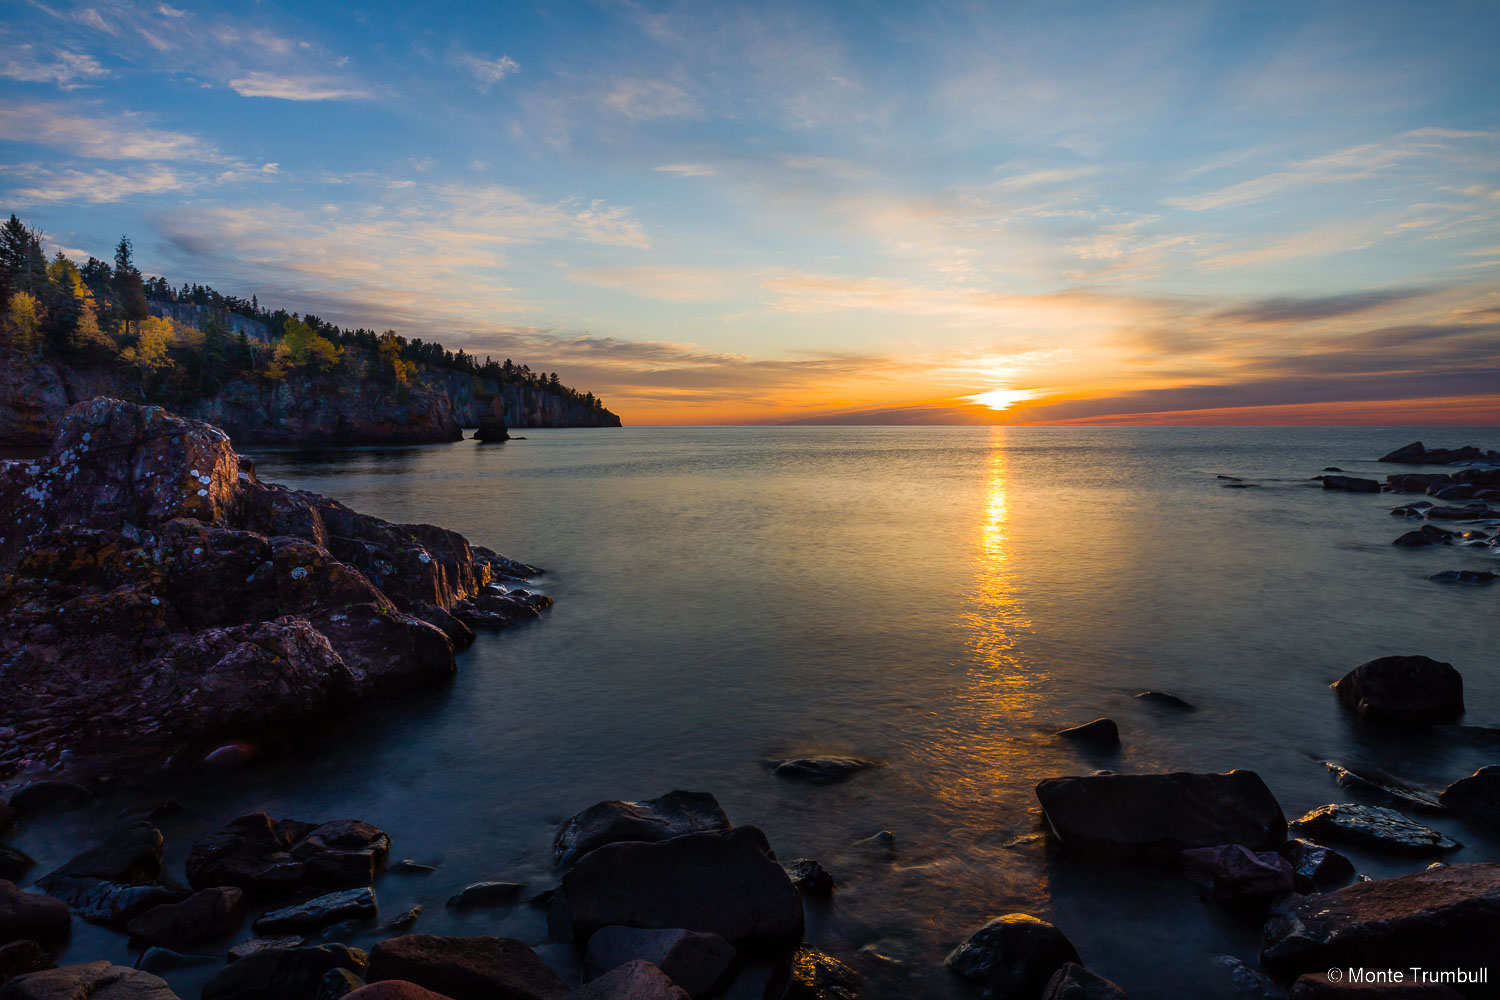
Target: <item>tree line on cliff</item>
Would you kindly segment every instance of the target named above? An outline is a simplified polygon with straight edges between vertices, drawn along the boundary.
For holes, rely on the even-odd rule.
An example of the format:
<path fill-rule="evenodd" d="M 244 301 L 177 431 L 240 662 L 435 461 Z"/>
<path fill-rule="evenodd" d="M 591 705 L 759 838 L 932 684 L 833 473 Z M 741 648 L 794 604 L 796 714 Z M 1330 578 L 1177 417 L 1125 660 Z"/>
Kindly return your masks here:
<path fill-rule="evenodd" d="M 318 317 L 265 308 L 254 295 L 248 300 L 193 283 L 174 288 L 163 276 L 146 277 L 135 264 L 133 244 L 123 235 L 116 247 L 113 264 L 91 257 L 80 266 L 59 250 L 49 260 L 42 246 L 42 234 L 12 214 L 0 228 L 0 345 L 18 355 L 84 367 L 109 367 L 129 370 L 143 400 L 170 403 L 216 395 L 223 383 L 247 379 L 272 386 L 292 375 L 340 377 L 381 382 L 401 391 L 424 371 L 452 371 L 562 397 L 593 411 L 606 412 L 601 398 L 563 385 L 557 373 L 533 372 L 528 365 L 484 358 L 390 331 L 341 328 Z M 174 317 L 172 306 L 191 306 L 192 323 Z M 264 337 L 249 335 L 247 327 L 264 332 Z"/>

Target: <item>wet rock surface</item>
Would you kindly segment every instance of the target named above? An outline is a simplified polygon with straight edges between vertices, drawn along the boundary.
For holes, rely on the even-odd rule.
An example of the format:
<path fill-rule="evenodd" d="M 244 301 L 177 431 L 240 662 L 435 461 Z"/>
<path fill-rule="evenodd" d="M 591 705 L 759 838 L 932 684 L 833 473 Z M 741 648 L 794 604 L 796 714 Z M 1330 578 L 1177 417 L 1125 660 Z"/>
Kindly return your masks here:
<path fill-rule="evenodd" d="M 1255 852 L 1235 843 L 1216 847 L 1188 849 L 1181 853 L 1180 860 L 1185 875 L 1194 883 L 1207 890 L 1216 898 L 1228 904 L 1243 907 L 1263 906 L 1276 896 L 1292 891 L 1294 883 L 1294 872 L 1288 861 L 1279 853 L 1272 851 Z"/>
<path fill-rule="evenodd" d="M 0 777 L 24 759 L 54 761 L 63 750 L 75 752 L 79 769 L 104 757 L 117 768 L 126 753 L 157 761 L 180 749 L 239 740 L 270 742 L 285 728 L 317 722 L 335 708 L 372 695 L 442 682 L 455 671 L 450 635 L 407 610 L 444 612 L 482 593 L 492 580 L 527 569 L 431 525 L 397 525 L 359 514 L 323 496 L 260 483 L 220 429 L 148 407 L 102 398 L 69 409 L 45 458 L 0 463 L 0 510 L 6 511 L 0 545 L 0 684 L 9 694 L 6 724 L 17 731 L 0 754 Z M 23 788 L 18 813 L 37 807 Z M 523 602 L 532 618 L 549 600 Z"/>
<path fill-rule="evenodd" d="M 693 997 L 706 996 L 725 977 L 737 953 L 734 947 L 718 935 L 681 929 L 648 929 L 613 926 L 600 929 L 589 939 L 585 959 L 585 971 L 592 977 L 597 977 L 627 963 L 639 960 L 652 964 Z"/>
<path fill-rule="evenodd" d="M 1264 930 L 1263 963 L 1275 973 L 1288 978 L 1338 967 L 1464 969 L 1483 968 L 1493 962 L 1494 928 L 1500 925 L 1500 864 L 1478 863 L 1437 868 L 1402 877 L 1357 883 L 1332 892 L 1287 899 L 1278 904 Z"/>
<path fill-rule="evenodd" d="M 95 961 L 22 975 L 5 986 L 0 994 L 6 1000 L 178 1000 L 165 981 L 150 973 L 114 965 L 107 961 Z"/>
<path fill-rule="evenodd" d="M 614 969 L 603 976 L 568 994 L 569 1000 L 689 1000 L 689 994 L 673 982 L 664 972 L 647 961 L 633 961 Z"/>
<path fill-rule="evenodd" d="M 1062 966 L 1053 976 L 1042 993 L 1041 1000 L 1128 1000 L 1128 995 L 1116 984 L 1090 971 L 1078 964 L 1070 962 Z"/>
<path fill-rule="evenodd" d="M 255 920 L 253 927 L 257 934 L 270 936 L 291 933 L 309 932 L 343 920 L 372 918 L 377 912 L 377 904 L 373 891 L 367 887 L 326 894 L 298 904 L 270 911 Z"/>
<path fill-rule="evenodd" d="M 1377 493 L 1381 491 L 1381 485 L 1378 481 L 1354 477 L 1338 475 L 1325 475 L 1321 477 L 1323 489 L 1351 492 L 1370 493 Z"/>
<path fill-rule="evenodd" d="M 1419 823 L 1392 809 L 1376 806 L 1341 803 L 1322 806 L 1307 813 L 1292 823 L 1293 830 L 1310 836 L 1360 844 L 1400 853 L 1427 854 L 1457 849 L 1462 845 L 1436 830 Z"/>
<path fill-rule="evenodd" d="M 317 825 L 289 819 L 278 821 L 263 813 L 253 813 L 233 820 L 223 828 L 196 841 L 185 864 L 189 882 L 196 888 L 235 886 L 258 898 L 284 895 L 305 886 L 345 887 L 371 884 L 377 867 L 389 853 L 389 837 L 373 825 L 356 820 L 339 820 Z"/>
<path fill-rule="evenodd" d="M 177 950 L 227 935 L 243 921 L 247 907 L 244 891 L 230 887 L 215 887 L 199 891 L 181 902 L 157 906 L 140 914 L 127 924 L 126 931 L 134 942 Z"/>
<path fill-rule="evenodd" d="M 1283 845 L 1280 852 L 1291 866 L 1298 891 L 1309 892 L 1346 883 L 1355 876 L 1354 865 L 1345 857 L 1332 849 L 1303 838 L 1291 838 Z"/>
<path fill-rule="evenodd" d="M 796 858 L 782 864 L 794 885 L 803 895 L 818 899 L 828 899 L 836 889 L 836 882 L 832 875 L 816 860 L 807 858 Z"/>
<path fill-rule="evenodd" d="M 529 947 L 513 939 L 497 937 L 436 937 L 429 935 L 408 935 L 381 942 L 372 949 L 365 979 L 371 983 L 383 980 L 401 980 L 411 982 L 455 1000 L 553 1000 L 569 993 L 565 984 Z"/>
<path fill-rule="evenodd" d="M 1026 914 L 1014 913 L 991 919 L 946 957 L 946 964 L 955 973 L 979 983 L 986 992 L 998 997 L 1038 997 L 1055 973 L 1067 963 L 1082 964 L 1077 951 L 1059 929 L 1047 922 Z"/>
<path fill-rule="evenodd" d="M 860 772 L 879 766 L 873 762 L 850 756 L 825 755 L 785 759 L 771 762 L 772 771 L 778 777 L 814 784 L 832 784 L 844 781 Z"/>
<path fill-rule="evenodd" d="M 805 946 L 798 949 L 793 956 L 788 987 L 784 996 L 785 1000 L 856 1000 L 860 995 L 861 980 L 859 974 L 850 966 L 819 950 Z"/>
<path fill-rule="evenodd" d="M 1284 841 L 1286 825 L 1281 808 L 1257 774 L 1240 769 L 1222 774 L 1179 773 L 1131 775 L 1106 774 L 1046 779 L 1035 790 L 1051 830 L 1067 851 L 1105 856 L 1172 854 L 1184 849 L 1240 843 L 1254 850 L 1276 849 Z"/>
<path fill-rule="evenodd" d="M 249 954 L 229 964 L 211 978 L 202 990 L 202 1000 L 288 1000 L 295 997 L 315 997 L 327 972 L 335 967 L 362 972 L 368 959 L 365 953 L 339 944 L 327 944 L 314 947 L 301 947 L 286 949 L 269 948 Z"/>
<path fill-rule="evenodd" d="M 1106 718 L 1099 718 L 1090 722 L 1059 731 L 1056 735 L 1086 746 L 1098 748 L 1110 748 L 1118 746 L 1120 742 L 1118 726 L 1113 720 Z"/>
<path fill-rule="evenodd" d="M 606 844 L 623 841 L 657 842 L 687 833 L 727 829 L 731 826 L 728 818 L 712 794 L 677 790 L 654 799 L 637 802 L 609 800 L 595 804 L 563 822 L 555 834 L 553 845 L 554 862 L 559 866 L 566 866 L 578 857 Z"/>
<path fill-rule="evenodd" d="M 161 833 L 149 823 L 142 822 L 119 831 L 100 844 L 81 853 L 37 881 L 38 888 L 64 901 L 81 917 L 89 922 L 121 926 L 155 906 L 183 901 L 189 894 L 188 889 L 163 879 L 162 853 L 163 841 Z"/>
<path fill-rule="evenodd" d="M 1452 665 L 1423 655 L 1381 657 L 1359 665 L 1332 685 L 1341 702 L 1366 722 L 1388 728 L 1409 729 L 1454 722 L 1464 713 L 1463 683 L 1461 675 Z"/>
<path fill-rule="evenodd" d="M 762 832 L 751 825 L 728 830 L 691 833 L 656 843 L 622 842 L 605 845 L 581 857 L 563 878 L 561 894 L 565 900 L 574 938 L 583 943 L 597 930 L 614 925 L 661 929 L 676 928 L 713 933 L 734 945 L 796 943 L 803 933 L 803 902 L 784 869 L 778 864 Z"/>
<path fill-rule="evenodd" d="M 1468 777 L 1456 780 L 1437 796 L 1444 809 L 1479 819 L 1500 827 L 1500 765 L 1489 765 L 1478 770 Z"/>
<path fill-rule="evenodd" d="M 507 905 L 516 901 L 525 887 L 520 883 L 490 881 L 470 884 L 449 898 L 446 903 L 449 908 L 461 910 L 466 909 Z"/>

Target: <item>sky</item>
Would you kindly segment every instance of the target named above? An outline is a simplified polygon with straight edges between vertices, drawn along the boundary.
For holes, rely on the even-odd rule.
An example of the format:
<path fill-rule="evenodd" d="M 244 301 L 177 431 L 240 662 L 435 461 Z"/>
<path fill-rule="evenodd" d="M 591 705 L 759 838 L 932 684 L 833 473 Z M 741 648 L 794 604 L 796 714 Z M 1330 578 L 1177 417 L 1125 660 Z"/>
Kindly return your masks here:
<path fill-rule="evenodd" d="M 107 259 L 122 232 L 131 235 L 141 269 L 352 326 L 386 329 L 558 373 L 635 424 L 805 423 L 1500 424 L 1500 6 L 1493 2 L 749 3 L 216 4 L 0 0 L 0 207 L 43 229 L 51 249 Z"/>

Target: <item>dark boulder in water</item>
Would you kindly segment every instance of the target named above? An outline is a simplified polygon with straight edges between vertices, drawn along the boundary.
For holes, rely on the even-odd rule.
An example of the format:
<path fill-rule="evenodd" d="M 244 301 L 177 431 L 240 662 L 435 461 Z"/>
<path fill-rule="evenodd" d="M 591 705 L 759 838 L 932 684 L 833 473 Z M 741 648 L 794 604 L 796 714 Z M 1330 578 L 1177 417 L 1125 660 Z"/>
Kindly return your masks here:
<path fill-rule="evenodd" d="M 1484 969 L 1493 963 L 1496 926 L 1500 926 L 1500 863 L 1475 863 L 1438 868 L 1396 878 L 1359 882 L 1328 893 L 1289 897 L 1278 903 L 1265 927 L 1262 961 L 1273 973 L 1287 978 L 1334 968 L 1407 969 Z"/>
<path fill-rule="evenodd" d="M 18 815 L 34 814 L 52 811 L 60 812 L 80 809 L 92 804 L 95 798 L 93 792 L 84 785 L 67 780 L 50 779 L 31 782 L 16 791 L 11 797 L 10 808 Z"/>
<path fill-rule="evenodd" d="M 583 854 L 610 843 L 625 841 L 657 842 L 688 833 L 730 828 L 729 819 L 714 797 L 708 793 L 675 790 L 657 798 L 638 802 L 609 800 L 595 804 L 563 822 L 554 836 L 553 855 L 555 865 L 565 866 Z"/>
<path fill-rule="evenodd" d="M 362 972 L 368 958 L 364 952 L 339 944 L 327 944 L 314 947 L 269 948 L 245 955 L 218 972 L 203 986 L 201 1000 L 289 1000 L 296 997 L 316 997 L 326 973 L 335 967 Z"/>
<path fill-rule="evenodd" d="M 1456 481 L 1454 477 L 1448 474 L 1421 474 L 1410 473 L 1389 475 L 1386 479 L 1386 484 L 1393 492 L 1404 492 L 1425 493 L 1432 485 L 1450 485 Z"/>
<path fill-rule="evenodd" d="M 507 905 L 516 901 L 525 886 L 519 883 L 492 881 L 474 883 L 466 886 L 449 898 L 446 903 L 447 908 L 461 910 L 466 909 Z"/>
<path fill-rule="evenodd" d="M 580 857 L 564 876 L 561 890 L 575 940 L 584 941 L 600 928 L 615 925 L 656 929 L 675 928 L 713 933 L 738 947 L 747 943 L 761 945 L 796 944 L 803 932 L 803 902 L 784 869 L 777 862 L 762 831 L 751 825 L 731 829 L 686 834 L 659 842 L 620 842 L 604 845 Z"/>
<path fill-rule="evenodd" d="M 1319 838 L 1345 841 L 1400 853 L 1429 854 L 1458 849 L 1462 845 L 1437 830 L 1415 821 L 1395 810 L 1384 807 L 1344 803 L 1338 803 L 1317 807 L 1290 824 L 1295 831 Z"/>
<path fill-rule="evenodd" d="M 1055 973 L 1068 963 L 1082 964 L 1077 951 L 1064 934 L 1053 924 L 1024 913 L 1011 913 L 988 921 L 946 957 L 945 964 L 956 974 L 978 982 L 985 991 L 998 997 L 1039 997 Z"/>
<path fill-rule="evenodd" d="M 633 961 L 619 966 L 597 979 L 568 994 L 568 1000 L 690 1000 L 690 995 L 659 968 L 647 961 Z"/>
<path fill-rule="evenodd" d="M 1298 892 L 1309 892 L 1347 883 L 1355 874 L 1354 866 L 1347 858 L 1332 849 L 1303 838 L 1291 838 L 1283 845 L 1280 851 L 1292 867 Z"/>
<path fill-rule="evenodd" d="M 1408 532 L 1395 539 L 1392 544 L 1396 546 L 1407 547 L 1417 547 L 1446 544 L 1454 533 L 1431 525 L 1424 525 L 1420 529 Z"/>
<path fill-rule="evenodd" d="M 1084 724 L 1059 731 L 1056 735 L 1078 743 L 1098 748 L 1118 747 L 1120 740 L 1118 726 L 1112 719 L 1100 718 Z"/>
<path fill-rule="evenodd" d="M 1231 905 L 1262 908 L 1274 897 L 1292 891 L 1294 882 L 1294 873 L 1288 861 L 1276 851 L 1256 852 L 1236 843 L 1213 847 L 1184 850 L 1179 856 L 1183 871 L 1189 880 L 1212 893 L 1215 898 Z"/>
<path fill-rule="evenodd" d="M 1488 571 L 1462 570 L 1450 570 L 1431 575 L 1429 579 L 1436 582 L 1478 585 L 1491 583 L 1500 577 L 1495 573 Z"/>
<path fill-rule="evenodd" d="M 20 890 L 9 880 L 0 880 L 0 944 L 21 940 L 33 940 L 49 943 L 66 936 L 71 925 L 71 916 L 68 906 L 59 899 Z"/>
<path fill-rule="evenodd" d="M 1128 996 L 1121 987 L 1075 963 L 1070 962 L 1063 965 L 1052 977 L 1041 996 L 1041 1000 L 1129 1000 Z"/>
<path fill-rule="evenodd" d="M 1331 685 L 1341 702 L 1366 722 L 1386 728 L 1411 729 L 1455 722 L 1464 712 L 1463 680 L 1458 671 L 1450 664 L 1419 655 L 1401 656 L 1382 657 L 1363 663 Z"/>
<path fill-rule="evenodd" d="M 1141 700 L 1165 707 L 1186 711 L 1195 711 L 1195 706 L 1179 697 L 1167 692 L 1148 690 L 1137 693 L 1134 697 Z"/>
<path fill-rule="evenodd" d="M 1378 481 L 1352 477 L 1334 475 L 1330 476 L 1321 476 L 1323 489 L 1367 493 L 1378 493 L 1381 489 L 1381 485 Z"/>
<path fill-rule="evenodd" d="M 197 944 L 225 936 L 235 929 L 243 920 L 247 907 L 244 891 L 231 887 L 214 887 L 199 891 L 181 902 L 160 905 L 142 913 L 127 924 L 126 930 L 134 944 L 155 946 L 179 951 Z"/>
<path fill-rule="evenodd" d="M 0 844 L 0 879 L 14 882 L 22 878 L 37 862 L 28 855 L 18 849 L 6 844 Z"/>
<path fill-rule="evenodd" d="M 1380 462 L 1412 464 L 1450 464 L 1454 462 L 1482 460 L 1486 454 L 1472 445 L 1453 449 L 1439 448 L 1431 449 L 1425 448 L 1422 442 L 1418 441 L 1399 448 L 1381 457 Z"/>
<path fill-rule="evenodd" d="M 1108 774 L 1046 779 L 1035 790 L 1050 828 L 1067 851 L 1105 856 L 1172 855 L 1184 849 L 1240 843 L 1254 850 L 1274 850 L 1285 840 L 1286 824 L 1281 808 L 1260 777 L 1252 771 L 1237 770 L 1226 773 Z"/>
<path fill-rule="evenodd" d="M 568 994 L 566 983 L 527 946 L 518 940 L 500 937 L 440 937 L 415 933 L 376 943 L 370 954 L 366 978 L 371 984 L 388 979 L 410 982 L 455 1000 L 554 1000 Z"/>
<path fill-rule="evenodd" d="M 1475 771 L 1472 775 L 1453 782 L 1438 797 L 1443 807 L 1451 811 L 1483 820 L 1500 827 L 1500 765 L 1490 765 Z"/>
<path fill-rule="evenodd" d="M 643 961 L 652 964 L 693 997 L 710 994 L 730 969 L 737 953 L 736 949 L 718 935 L 681 929 L 648 929 L 614 926 L 602 928 L 589 939 L 586 955 L 586 971 L 594 978 L 634 961 Z"/>
<path fill-rule="evenodd" d="M 289 820 L 275 821 L 263 812 L 237 818 L 222 829 L 200 839 L 192 847 L 185 869 L 193 887 L 234 886 L 261 897 L 284 895 L 305 886 L 348 887 L 371 884 L 378 864 L 387 856 L 391 842 L 385 833 L 372 825 L 358 820 L 339 820 L 319 825 Z"/>
<path fill-rule="evenodd" d="M 326 894 L 300 903 L 267 912 L 255 920 L 253 928 L 257 934 L 266 936 L 308 932 L 345 920 L 373 918 L 378 910 L 374 892 L 368 886 Z"/>
<path fill-rule="evenodd" d="M 38 888 L 67 902 L 86 921 L 121 927 L 137 916 L 158 905 L 180 902 L 190 894 L 185 888 L 166 882 L 163 878 L 162 854 L 163 840 L 161 833 L 149 823 L 141 822 L 116 832 L 100 844 L 77 855 L 37 882 Z"/>
<path fill-rule="evenodd" d="M 1444 506 L 1436 506 L 1426 510 L 1425 517 L 1431 519 L 1455 521 L 1473 521 L 1500 518 L 1500 512 L 1489 508 L 1481 503 L 1466 505 L 1462 507 Z"/>
<path fill-rule="evenodd" d="M 824 755 L 772 761 L 772 772 L 779 777 L 802 781 L 813 784 L 831 784 L 846 780 L 859 772 L 879 766 L 873 762 L 850 756 Z"/>
<path fill-rule="evenodd" d="M 12 979 L 28 973 L 54 968 L 53 960 L 40 943 L 34 940 L 19 940 L 0 945 L 0 984 L 4 984 Z"/>
<path fill-rule="evenodd" d="M 88 998 L 95 1000 L 180 1000 L 164 980 L 153 974 L 99 960 L 26 974 L 12 981 L 3 990 L 4 1000 L 70 1000 Z"/>
<path fill-rule="evenodd" d="M 853 968 L 826 953 L 804 945 L 796 950 L 792 959 L 789 984 L 783 1000 L 858 1000 L 860 993 L 860 977 Z"/>
<path fill-rule="evenodd" d="M 495 443 L 504 442 L 511 439 L 503 415 L 487 414 L 481 418 L 473 439 L 483 442 Z"/>
<path fill-rule="evenodd" d="M 798 858 L 784 863 L 783 866 L 797 889 L 806 896 L 823 899 L 830 897 L 836 888 L 836 882 L 830 873 L 816 860 L 807 858 Z"/>

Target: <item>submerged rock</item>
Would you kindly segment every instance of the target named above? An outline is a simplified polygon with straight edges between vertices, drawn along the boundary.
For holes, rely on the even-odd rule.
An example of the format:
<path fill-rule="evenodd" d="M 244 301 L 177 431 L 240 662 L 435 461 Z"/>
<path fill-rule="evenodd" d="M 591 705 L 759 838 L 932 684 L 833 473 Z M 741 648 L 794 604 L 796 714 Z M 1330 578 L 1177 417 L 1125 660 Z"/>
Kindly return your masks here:
<path fill-rule="evenodd" d="M 1500 578 L 1500 574 L 1488 571 L 1462 570 L 1448 570 L 1429 576 L 1430 580 L 1437 582 L 1479 585 L 1491 583 Z"/>
<path fill-rule="evenodd" d="M 37 882 L 38 888 L 65 901 L 86 921 L 121 927 L 135 917 L 159 905 L 180 902 L 189 895 L 188 889 L 163 880 L 162 856 L 163 840 L 161 833 L 149 823 L 141 822 L 117 832 L 102 843 L 79 854 Z"/>
<path fill-rule="evenodd" d="M 606 844 L 623 841 L 657 842 L 687 833 L 728 829 L 730 822 L 715 798 L 707 793 L 676 790 L 654 799 L 637 802 L 610 800 L 595 804 L 563 822 L 554 836 L 553 847 L 554 862 L 558 867 L 566 866 L 581 855 Z"/>
<path fill-rule="evenodd" d="M 985 992 L 1001 998 L 1038 997 L 1055 973 L 1067 963 L 1082 964 L 1077 952 L 1062 932 L 1052 924 L 1027 914 L 1013 913 L 989 920 L 946 957 L 945 964 L 955 973 L 980 983 Z"/>
<path fill-rule="evenodd" d="M 1107 774 L 1046 779 L 1035 790 L 1051 830 L 1066 849 L 1080 853 L 1116 856 L 1175 852 L 1189 848 L 1242 844 L 1254 850 L 1276 849 L 1284 840 L 1286 825 L 1280 806 L 1257 774 L 1242 769 L 1220 774 L 1187 773 L 1128 775 Z"/>
<path fill-rule="evenodd" d="M 1450 664 L 1419 655 L 1382 657 L 1360 665 L 1331 685 L 1342 703 L 1354 711 L 1363 721 L 1388 728 L 1410 729 L 1455 722 L 1464 712 L 1463 684 L 1461 674 Z"/>
<path fill-rule="evenodd" d="M 1042 994 L 1041 1000 L 1129 1000 L 1128 995 L 1116 984 L 1089 971 L 1081 965 L 1071 962 L 1064 965 L 1052 976 Z"/>
<path fill-rule="evenodd" d="M 1500 863 L 1453 865 L 1396 878 L 1360 882 L 1328 893 L 1284 899 L 1265 926 L 1262 962 L 1275 973 L 1288 978 L 1335 968 L 1361 967 L 1372 968 L 1481 969 L 1493 963 L 1495 928 L 1500 925 Z"/>
<path fill-rule="evenodd" d="M 372 984 L 384 980 L 400 980 L 416 984 L 455 1000 L 493 1000 L 499 996 L 513 1000 L 553 1000 L 567 995 L 568 987 L 529 947 L 516 940 L 499 937 L 438 937 L 420 934 L 397 937 L 379 943 L 372 949 L 365 979 Z"/>
<path fill-rule="evenodd" d="M 1439 802 L 1446 809 L 1483 820 L 1500 827 L 1500 765 L 1490 765 L 1481 768 L 1468 777 L 1455 781 L 1439 794 Z"/>
<path fill-rule="evenodd" d="M 1283 845 L 1280 852 L 1292 867 L 1298 892 L 1310 892 L 1346 883 L 1355 876 L 1354 866 L 1348 859 L 1334 850 L 1302 838 L 1292 838 Z"/>
<path fill-rule="evenodd" d="M 1098 718 L 1088 723 L 1061 730 L 1055 735 L 1086 745 L 1101 748 L 1117 747 L 1120 742 L 1118 727 L 1113 720 L 1106 718 Z"/>
<path fill-rule="evenodd" d="M 802 902 L 788 875 L 777 862 L 762 832 L 751 825 L 728 830 L 691 833 L 656 843 L 624 842 L 605 845 L 581 857 L 564 876 L 561 890 L 575 939 L 582 942 L 601 928 L 613 925 L 660 929 L 677 928 L 714 933 L 733 944 L 797 942 L 803 931 Z"/>
<path fill-rule="evenodd" d="M 95 798 L 93 792 L 85 786 L 73 781 L 50 779 L 30 782 L 19 789 L 12 795 L 9 806 L 18 815 L 68 811 L 84 808 L 92 804 Z"/>
<path fill-rule="evenodd" d="M 347 919 L 366 919 L 375 916 L 378 906 L 372 889 L 364 887 L 331 893 L 297 904 L 268 912 L 255 920 L 253 927 L 257 934 L 272 935 L 310 931 Z"/>
<path fill-rule="evenodd" d="M 506 905 L 515 902 L 524 888 L 523 884 L 492 881 L 474 883 L 466 886 L 447 900 L 446 905 L 452 909 L 465 909 Z"/>
<path fill-rule="evenodd" d="M 836 887 L 836 882 L 830 873 L 816 860 L 807 858 L 799 858 L 782 864 L 797 890 L 808 897 L 826 899 L 832 895 Z"/>
<path fill-rule="evenodd" d="M 1310 811 L 1291 824 L 1295 830 L 1317 837 L 1346 841 L 1403 853 L 1425 854 L 1457 849 L 1462 845 L 1436 830 L 1414 821 L 1394 810 L 1382 807 L 1353 804 L 1329 804 Z"/>
<path fill-rule="evenodd" d="M 1364 769 L 1366 774 L 1360 774 L 1335 762 L 1325 761 L 1325 765 L 1340 786 L 1369 794 L 1400 806 L 1439 813 L 1443 808 L 1438 799 L 1436 791 L 1420 788 L 1378 770 Z"/>
<path fill-rule="evenodd" d="M 1453 533 L 1430 525 L 1424 525 L 1420 529 L 1408 532 L 1400 536 L 1392 542 L 1393 545 L 1403 547 L 1418 547 L 1447 544 Z"/>
<path fill-rule="evenodd" d="M 873 762 L 849 756 L 826 755 L 772 761 L 772 772 L 779 777 L 793 779 L 815 784 L 831 784 L 846 780 L 859 772 L 879 766 Z"/>
<path fill-rule="evenodd" d="M 1175 695 L 1160 691 L 1148 690 L 1137 693 L 1134 697 L 1157 705 L 1184 711 L 1194 711 L 1195 707 L 1190 703 Z"/>
<path fill-rule="evenodd" d="M 1339 475 L 1325 475 L 1321 477 L 1323 489 L 1367 493 L 1377 493 L 1381 491 L 1381 485 L 1378 481 Z"/>
<path fill-rule="evenodd" d="M 319 825 L 289 820 L 276 821 L 264 813 L 253 813 L 233 820 L 223 828 L 198 840 L 193 846 L 185 866 L 189 880 L 194 887 L 235 886 L 261 898 L 285 895 L 305 885 L 343 887 L 371 884 L 377 865 L 388 855 L 390 844 L 387 834 L 372 825 L 358 820 L 339 820 Z"/>

